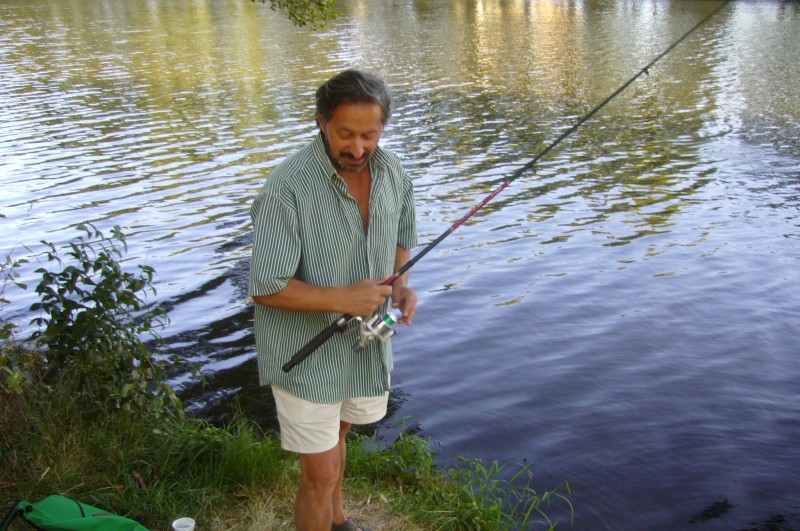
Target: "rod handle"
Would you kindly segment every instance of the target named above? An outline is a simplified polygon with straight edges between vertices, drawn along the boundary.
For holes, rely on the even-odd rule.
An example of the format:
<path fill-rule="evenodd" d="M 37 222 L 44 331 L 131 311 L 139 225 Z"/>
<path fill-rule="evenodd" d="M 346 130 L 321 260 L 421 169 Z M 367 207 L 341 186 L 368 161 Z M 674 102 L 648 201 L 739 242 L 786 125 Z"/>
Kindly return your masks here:
<path fill-rule="evenodd" d="M 292 357 L 287 363 L 282 366 L 282 370 L 287 373 L 293 368 L 308 357 L 334 334 L 343 331 L 353 316 L 348 314 L 344 314 L 319 333 L 297 352 Z"/>

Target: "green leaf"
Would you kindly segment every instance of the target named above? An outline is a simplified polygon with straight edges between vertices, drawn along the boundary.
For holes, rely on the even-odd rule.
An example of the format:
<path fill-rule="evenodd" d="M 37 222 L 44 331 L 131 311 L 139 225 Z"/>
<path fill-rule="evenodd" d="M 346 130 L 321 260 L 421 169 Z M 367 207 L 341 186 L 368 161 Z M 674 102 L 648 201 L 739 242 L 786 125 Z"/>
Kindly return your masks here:
<path fill-rule="evenodd" d="M 277 10 L 282 12 L 296 25 L 300 27 L 309 26 L 317 28 L 321 27 L 326 23 L 339 17 L 339 13 L 333 10 L 334 0 L 257 0 L 261 3 L 268 4 L 273 10 Z"/>

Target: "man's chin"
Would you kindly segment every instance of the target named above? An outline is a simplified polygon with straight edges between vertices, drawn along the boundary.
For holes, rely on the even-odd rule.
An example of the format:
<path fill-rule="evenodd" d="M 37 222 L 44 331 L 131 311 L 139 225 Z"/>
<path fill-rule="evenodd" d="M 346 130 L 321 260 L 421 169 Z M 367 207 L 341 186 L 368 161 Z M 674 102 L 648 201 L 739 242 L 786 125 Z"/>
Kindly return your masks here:
<path fill-rule="evenodd" d="M 339 169 L 349 172 L 355 172 L 359 171 L 363 169 L 367 166 L 369 158 L 358 161 L 349 161 L 340 159 L 336 162 L 338 162 Z"/>

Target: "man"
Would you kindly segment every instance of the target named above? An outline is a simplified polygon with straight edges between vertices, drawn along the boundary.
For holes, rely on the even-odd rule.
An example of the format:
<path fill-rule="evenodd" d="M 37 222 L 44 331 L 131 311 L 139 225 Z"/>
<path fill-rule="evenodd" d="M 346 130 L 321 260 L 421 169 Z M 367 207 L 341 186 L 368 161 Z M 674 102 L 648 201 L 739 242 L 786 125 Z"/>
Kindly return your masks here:
<path fill-rule="evenodd" d="M 318 134 L 310 143 L 282 162 L 268 179 L 252 206 L 254 241 L 249 292 L 256 303 L 255 325 L 260 384 L 272 386 L 277 408 L 283 449 L 299 453 L 301 474 L 295 509 L 295 521 L 299 531 L 348 531 L 360 529 L 346 514 L 341 500 L 346 454 L 346 436 L 351 425 L 373 423 L 385 417 L 393 362 L 390 342 L 373 342 L 360 353 L 353 350 L 358 334 L 335 334 L 311 356 L 287 373 L 280 369 L 307 342 L 343 313 L 366 318 L 378 310 L 387 311 L 387 297 L 402 313 L 399 323 L 411 324 L 418 301 L 405 273 L 388 287 L 380 284 L 410 259 L 410 249 L 417 245 L 412 183 L 396 155 L 377 146 L 391 113 L 391 99 L 386 85 L 374 75 L 348 69 L 326 82 L 316 92 Z"/>

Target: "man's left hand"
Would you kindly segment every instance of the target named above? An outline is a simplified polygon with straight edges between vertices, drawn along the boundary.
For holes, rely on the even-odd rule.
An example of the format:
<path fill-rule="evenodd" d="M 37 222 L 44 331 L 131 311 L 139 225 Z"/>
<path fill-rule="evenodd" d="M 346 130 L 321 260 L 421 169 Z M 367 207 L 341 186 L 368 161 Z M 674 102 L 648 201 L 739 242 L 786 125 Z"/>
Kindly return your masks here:
<path fill-rule="evenodd" d="M 397 322 L 410 325 L 416 312 L 417 304 L 418 300 L 415 292 L 407 286 L 402 286 L 392 285 L 392 307 L 400 310 L 403 315 Z"/>

